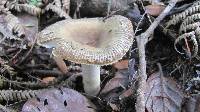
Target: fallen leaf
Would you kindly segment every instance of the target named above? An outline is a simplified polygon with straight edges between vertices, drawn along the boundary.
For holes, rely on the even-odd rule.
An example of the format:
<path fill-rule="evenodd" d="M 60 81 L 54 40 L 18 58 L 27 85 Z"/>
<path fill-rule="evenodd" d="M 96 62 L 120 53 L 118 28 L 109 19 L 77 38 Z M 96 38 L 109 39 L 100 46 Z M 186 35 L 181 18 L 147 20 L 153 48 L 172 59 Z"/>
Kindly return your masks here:
<path fill-rule="evenodd" d="M 111 107 L 113 112 L 117 112 L 115 111 L 119 112 L 120 111 L 119 106 L 118 108 L 116 104 L 109 103 L 110 107 Z"/>
<path fill-rule="evenodd" d="M 125 88 L 128 84 L 128 70 L 126 69 L 122 70 L 121 70 L 117 72 L 116 71 L 115 77 L 114 77 L 110 80 L 108 82 L 105 86 L 101 92 L 101 94 L 105 94 L 111 91 L 112 90 L 117 88 L 120 87 L 124 86 Z"/>
<path fill-rule="evenodd" d="M 121 110 L 117 107 L 119 107 L 119 105 L 118 101 L 120 100 L 119 97 L 126 89 L 126 86 L 127 88 L 129 81 L 128 83 L 129 72 L 128 74 L 128 69 L 123 69 L 116 72 L 115 77 L 114 77 L 110 80 L 109 80 L 103 89 L 100 93 L 101 98 L 102 98 L 106 101 L 107 101 L 110 106 L 111 107 L 113 111 L 118 111 Z"/>
<path fill-rule="evenodd" d="M 31 46 L 34 42 L 36 35 L 38 32 L 38 25 L 39 27 L 38 22 L 39 21 L 38 18 L 35 16 L 34 16 L 24 13 L 21 13 L 17 14 L 17 16 L 19 20 L 23 25 L 25 29 L 25 35 L 28 41 L 29 41 L 29 45 Z"/>
<path fill-rule="evenodd" d="M 71 89 L 65 88 L 56 89 L 54 88 L 50 88 L 52 89 L 48 89 L 44 90 L 37 95 L 37 98 L 34 98 L 30 99 L 23 105 L 22 112 L 60 112 L 95 112 L 94 108 L 95 109 L 96 108 L 87 98 L 76 91 Z"/>
<path fill-rule="evenodd" d="M 160 13 L 165 9 L 165 6 L 164 5 L 160 5 L 157 4 L 153 5 L 149 5 L 145 6 L 145 9 L 146 13 L 147 13 L 153 16 L 157 16 L 161 14 Z"/>
<path fill-rule="evenodd" d="M 129 88 L 129 89 L 123 92 L 119 97 L 119 99 L 123 99 L 128 97 L 132 95 L 134 94 L 132 93 L 134 93 L 132 88 Z"/>
<path fill-rule="evenodd" d="M 0 37 L 0 41 L 2 41 L 3 37 L 10 38 L 8 39 L 12 39 L 21 40 L 17 38 L 11 33 L 13 32 L 9 32 L 11 31 L 7 28 L 7 24 L 5 20 L 5 15 L 1 14 L 3 15 L 0 15 L 0 35 L 1 33 Z M 2 50 L 1 49 L 1 51 L 2 51 Z"/>
<path fill-rule="evenodd" d="M 183 93 L 180 89 L 178 84 L 172 79 L 163 77 L 162 79 L 159 72 L 153 74 L 148 78 L 147 83 L 145 95 L 146 103 L 146 107 L 148 111 L 149 112 L 180 112 L 181 108 L 181 106 L 183 99 Z"/>
<path fill-rule="evenodd" d="M 59 58 L 54 56 L 53 58 L 57 65 L 60 71 L 64 74 L 66 74 L 68 72 L 68 68 L 65 63 L 63 59 Z"/>
<path fill-rule="evenodd" d="M 129 60 L 123 60 L 118 62 L 117 62 L 113 64 L 114 67 L 118 69 L 124 69 L 128 68 L 128 64 Z"/>
<path fill-rule="evenodd" d="M 187 101 L 183 104 L 183 108 L 181 112 L 200 112 L 200 95 L 198 94 L 194 94 L 196 95 L 193 95 L 189 98 L 184 101 Z"/>
<path fill-rule="evenodd" d="M 119 100 L 120 100 L 119 96 L 125 91 L 127 86 L 128 86 L 129 81 L 128 80 L 129 72 L 128 74 L 128 69 L 124 69 L 122 70 L 118 70 L 120 71 L 116 72 L 115 77 L 114 77 L 107 82 L 105 86 L 100 93 L 100 97 L 104 99 L 104 100 L 108 102 L 108 106 L 109 104 L 111 108 L 116 111 L 119 111 Z"/>
<path fill-rule="evenodd" d="M 55 77 L 46 77 L 42 79 L 42 82 L 47 84 L 55 79 Z"/>

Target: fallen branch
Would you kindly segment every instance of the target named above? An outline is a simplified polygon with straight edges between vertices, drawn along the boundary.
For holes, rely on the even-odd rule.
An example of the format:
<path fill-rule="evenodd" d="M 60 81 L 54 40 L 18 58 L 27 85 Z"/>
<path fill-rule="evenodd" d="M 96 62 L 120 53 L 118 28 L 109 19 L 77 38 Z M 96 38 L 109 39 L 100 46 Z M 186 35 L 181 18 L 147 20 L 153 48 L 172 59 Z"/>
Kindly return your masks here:
<path fill-rule="evenodd" d="M 176 4 L 178 0 L 170 0 L 169 4 L 168 5 L 164 10 L 154 21 L 147 30 L 143 33 L 137 36 L 136 35 L 137 44 L 139 51 L 139 65 L 138 76 L 139 74 L 138 82 L 139 88 L 138 86 L 137 95 L 138 93 L 136 104 L 136 111 L 139 112 L 145 112 L 145 96 L 146 82 L 147 78 L 146 69 L 145 50 L 145 46 L 148 41 L 148 39 L 154 31 L 155 29 L 164 18 L 170 11 L 175 5 Z"/>

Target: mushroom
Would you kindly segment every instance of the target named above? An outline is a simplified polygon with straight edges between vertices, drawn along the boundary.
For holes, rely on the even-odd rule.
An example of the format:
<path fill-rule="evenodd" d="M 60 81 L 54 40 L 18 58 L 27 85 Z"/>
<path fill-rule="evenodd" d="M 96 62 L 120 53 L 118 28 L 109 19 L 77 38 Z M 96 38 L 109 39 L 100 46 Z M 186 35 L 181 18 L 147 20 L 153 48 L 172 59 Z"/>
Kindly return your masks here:
<path fill-rule="evenodd" d="M 37 43 L 42 46 L 47 47 L 53 48 L 52 54 L 57 57 L 81 64 L 82 68 L 84 89 L 87 94 L 92 95 L 97 95 L 100 90 L 100 66 L 104 65 L 108 65 L 116 62 L 122 58 L 126 53 L 129 49 L 133 42 L 134 32 L 133 34 L 133 29 L 131 21 L 127 18 L 119 15 L 115 15 L 108 18 L 91 18 L 75 19 L 71 19 L 60 21 L 46 28 L 42 31 L 37 34 L 38 38 Z"/>

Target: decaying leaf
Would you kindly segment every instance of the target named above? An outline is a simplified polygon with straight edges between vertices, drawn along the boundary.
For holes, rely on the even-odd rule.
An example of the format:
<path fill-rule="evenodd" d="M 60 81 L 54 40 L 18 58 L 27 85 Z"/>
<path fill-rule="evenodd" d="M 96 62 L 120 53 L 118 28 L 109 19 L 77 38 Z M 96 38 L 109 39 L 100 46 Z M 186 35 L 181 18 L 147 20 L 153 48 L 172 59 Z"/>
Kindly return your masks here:
<path fill-rule="evenodd" d="M 113 111 L 118 111 L 120 110 L 119 107 L 118 103 L 115 102 L 121 100 L 118 98 L 123 98 L 119 96 L 122 95 L 126 89 L 126 88 L 128 85 L 128 75 L 129 77 L 128 70 L 126 69 L 122 69 L 118 71 L 115 75 L 115 77 L 114 77 L 108 82 L 100 93 L 101 97 L 108 102 L 109 106 L 111 107 Z"/>
<path fill-rule="evenodd" d="M 34 98 L 27 101 L 24 105 L 22 109 L 22 112 L 60 112 L 95 112 L 95 106 L 85 97 L 76 91 L 71 89 L 65 88 L 61 88 L 57 89 L 51 88 L 53 89 L 47 89 L 41 92 L 37 95 L 37 98 Z"/>
<path fill-rule="evenodd" d="M 129 88 L 129 89 L 123 92 L 119 97 L 121 99 L 129 97 L 134 94 L 134 92 L 132 88 Z"/>
<path fill-rule="evenodd" d="M 48 84 L 48 83 L 53 81 L 55 78 L 56 77 L 46 77 L 42 79 L 42 82 L 46 84 Z"/>
<path fill-rule="evenodd" d="M 127 69 L 128 68 L 128 64 L 129 60 L 124 60 L 120 61 L 116 63 L 115 62 L 113 66 L 118 69 Z"/>
<path fill-rule="evenodd" d="M 17 17 L 10 13 L 5 16 L 5 20 L 7 24 L 8 29 L 13 32 L 14 32 L 15 34 L 16 32 L 19 37 L 24 36 L 25 36 L 24 26 L 21 24 L 20 23 L 20 22 Z"/>
<path fill-rule="evenodd" d="M 157 4 L 153 5 L 149 5 L 145 6 L 146 11 L 145 9 L 146 13 L 147 13 L 153 16 L 158 16 L 165 8 L 165 6 L 164 5 L 160 5 Z"/>
<path fill-rule="evenodd" d="M 115 102 L 118 101 L 119 101 L 120 95 L 122 95 L 128 85 L 128 70 L 126 69 L 122 69 L 124 70 L 121 70 L 116 73 L 114 78 L 113 78 L 108 82 L 100 93 L 101 97 L 108 102 L 110 106 L 113 110 L 117 111 L 121 110 L 117 107 L 119 107 L 118 103 Z"/>
<path fill-rule="evenodd" d="M 10 30 L 6 27 L 7 25 L 5 23 L 4 17 L 6 16 L 0 15 L 0 33 L 1 31 L 0 35 L 1 33 L 0 39 L 0 43 L 7 38 L 12 39 L 16 39 L 19 40 L 17 39 L 21 40 L 20 39 L 13 35 L 11 31 L 8 31 Z M 1 49 L 1 51 L 2 51 L 2 50 Z M 1 55 L 2 55 L 2 54 L 1 53 Z"/>
<path fill-rule="evenodd" d="M 26 38 L 30 43 L 31 46 L 34 42 L 36 35 L 38 32 L 38 21 L 39 21 L 37 17 L 30 15 L 25 13 L 25 14 L 20 13 L 20 14 L 17 15 L 18 18 L 21 24 L 23 24 L 25 30 L 25 34 Z"/>
<path fill-rule="evenodd" d="M 200 95 L 196 94 L 197 95 L 193 95 L 189 98 L 185 99 L 185 102 L 182 107 L 183 107 L 181 111 L 182 112 L 200 112 Z"/>
<path fill-rule="evenodd" d="M 122 87 L 122 88 L 127 86 L 128 84 L 128 70 L 126 69 L 122 70 L 121 70 L 116 73 L 114 78 L 111 79 L 105 86 L 101 92 L 101 94 L 105 94 L 111 91 L 112 90 L 119 88 L 117 87 Z"/>
<path fill-rule="evenodd" d="M 183 107 L 182 112 L 200 112 L 200 95 L 198 94 L 194 95 L 193 95 L 189 98 L 184 101 L 186 101 L 183 105 Z"/>
<path fill-rule="evenodd" d="M 183 94 L 178 85 L 175 81 L 169 78 L 164 78 L 166 77 L 161 78 L 161 76 L 159 72 L 151 75 L 147 81 L 146 91 L 145 95 L 146 99 L 146 107 L 148 111 L 149 112 L 180 112 L 181 108 L 181 106 L 183 99 Z"/>

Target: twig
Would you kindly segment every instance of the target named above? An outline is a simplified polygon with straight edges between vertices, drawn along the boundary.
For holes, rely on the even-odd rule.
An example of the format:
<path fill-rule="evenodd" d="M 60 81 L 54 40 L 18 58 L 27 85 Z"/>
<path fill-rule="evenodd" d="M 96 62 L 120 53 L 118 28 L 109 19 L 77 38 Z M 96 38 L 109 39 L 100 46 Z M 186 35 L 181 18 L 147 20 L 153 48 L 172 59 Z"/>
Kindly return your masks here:
<path fill-rule="evenodd" d="M 49 84 L 45 84 L 40 82 L 21 82 L 10 80 L 2 76 L 0 76 L 3 80 L 4 81 L 10 83 L 8 84 L 12 84 L 15 86 L 13 86 L 16 90 L 16 86 L 24 89 L 37 88 L 43 88 L 49 86 Z"/>
<path fill-rule="evenodd" d="M 161 90 L 161 96 L 164 96 L 164 76 L 161 64 L 159 63 L 157 63 L 157 65 L 159 69 L 160 76 Z M 165 103 L 163 103 L 162 107 L 163 105 L 163 112 L 166 112 L 165 107 Z M 163 102 L 165 102 L 164 99 L 165 101 L 165 97 L 162 97 Z"/>
<path fill-rule="evenodd" d="M 139 74 L 138 80 L 138 84 L 139 86 L 137 92 L 138 95 L 136 103 L 136 111 L 139 112 L 145 112 L 145 100 L 144 93 L 146 86 L 146 81 L 147 77 L 146 72 L 146 67 L 145 52 L 145 44 L 148 38 L 144 39 L 146 38 L 135 38 L 137 39 L 137 43 L 139 51 L 139 65 L 138 76 Z"/>
<path fill-rule="evenodd" d="M 63 74 L 63 73 L 57 70 L 43 70 L 37 69 L 33 69 L 31 70 L 25 71 L 30 73 L 35 75 L 33 76 L 44 77 L 50 77 L 48 76 L 56 77 L 64 75 Z M 67 75 L 69 75 L 68 73 Z"/>
<path fill-rule="evenodd" d="M 143 21 L 146 14 L 147 13 L 144 13 L 141 18 L 137 25 L 136 29 L 135 30 L 135 36 L 139 30 L 140 32 L 141 28 L 140 31 L 139 28 L 142 22 Z"/>
<path fill-rule="evenodd" d="M 178 0 L 171 0 L 169 3 L 169 4 L 164 10 L 154 21 L 151 25 L 147 30 L 147 31 L 144 32 L 146 33 L 142 33 L 141 36 L 142 38 L 146 38 L 150 37 L 150 36 L 153 32 L 154 30 L 164 18 L 175 5 L 177 1 Z"/>
<path fill-rule="evenodd" d="M 137 91 L 138 97 L 137 95 L 136 107 L 136 111 L 139 112 L 145 112 L 145 95 L 144 95 L 146 87 L 147 74 L 146 73 L 146 68 L 145 51 L 145 46 L 148 40 L 148 39 L 154 31 L 155 29 L 164 18 L 170 11 L 175 5 L 177 2 L 177 0 L 170 0 L 169 4 L 168 5 L 164 10 L 154 21 L 151 25 L 146 31 L 147 32 L 145 32 L 140 35 L 136 36 L 137 44 L 139 51 L 139 65 L 138 76 L 139 74 L 138 82 L 138 86 L 139 86 Z"/>
<path fill-rule="evenodd" d="M 107 16 L 109 16 L 111 8 L 112 1 L 110 0 L 108 0 L 108 5 L 107 12 Z"/>
<path fill-rule="evenodd" d="M 11 62 L 17 57 L 18 57 L 18 55 L 22 52 L 24 43 L 24 41 L 21 42 L 21 47 L 19 51 L 8 61 Z"/>
<path fill-rule="evenodd" d="M 36 37 L 33 42 L 29 51 L 28 51 L 24 57 L 25 58 L 21 58 L 23 59 L 17 64 L 19 65 L 23 63 L 28 57 L 32 51 L 36 43 L 37 39 Z"/>
<path fill-rule="evenodd" d="M 141 2 L 142 10 L 146 12 L 145 13 L 147 12 L 145 11 L 146 9 L 143 3 L 143 1 L 139 0 L 140 4 Z M 147 17 L 150 23 L 152 23 L 152 22 L 151 18 L 149 14 L 147 14 Z"/>

